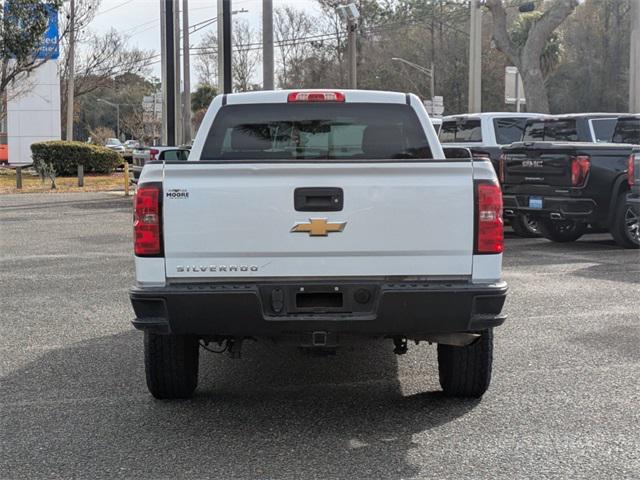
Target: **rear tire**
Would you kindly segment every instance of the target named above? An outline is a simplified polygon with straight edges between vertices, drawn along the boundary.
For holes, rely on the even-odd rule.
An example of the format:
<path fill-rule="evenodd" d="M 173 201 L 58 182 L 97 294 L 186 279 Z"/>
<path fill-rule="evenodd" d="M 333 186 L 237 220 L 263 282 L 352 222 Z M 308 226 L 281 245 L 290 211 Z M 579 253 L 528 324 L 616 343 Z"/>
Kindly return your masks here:
<path fill-rule="evenodd" d="M 554 221 L 544 219 L 546 220 L 538 220 L 538 224 L 542 236 L 552 241 L 561 243 L 572 242 L 581 237 L 585 232 L 587 228 L 587 224 L 571 220 L 562 220 Z"/>
<path fill-rule="evenodd" d="M 491 380 L 493 353 L 493 329 L 481 331 L 481 336 L 469 345 L 462 347 L 439 344 L 437 348 L 439 369 L 439 378 L 442 389 L 447 396 L 458 397 L 472 397 L 477 398 L 482 396 L 488 388 Z"/>
<path fill-rule="evenodd" d="M 510 218 L 510 223 L 513 230 L 515 234 L 521 237 L 528 238 L 533 238 L 541 236 L 538 225 L 538 222 L 528 215 L 518 215 Z"/>
<path fill-rule="evenodd" d="M 199 346 L 197 337 L 176 335 L 161 335 L 144 331 L 144 347 L 146 380 L 149 391 L 157 399 L 181 399 L 190 398 L 197 386 L 199 358 Z"/>
<path fill-rule="evenodd" d="M 617 244 L 626 249 L 636 249 L 640 248 L 640 220 L 627 203 L 626 198 L 626 192 L 619 195 L 616 205 L 611 231 L 613 237 Z"/>

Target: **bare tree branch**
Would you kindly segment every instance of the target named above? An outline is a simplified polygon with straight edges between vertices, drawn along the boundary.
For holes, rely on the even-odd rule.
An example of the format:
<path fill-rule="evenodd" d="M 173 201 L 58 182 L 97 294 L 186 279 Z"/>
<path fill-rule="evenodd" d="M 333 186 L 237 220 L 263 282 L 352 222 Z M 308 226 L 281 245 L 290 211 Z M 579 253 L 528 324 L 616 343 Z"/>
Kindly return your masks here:
<path fill-rule="evenodd" d="M 492 37 L 498 49 L 507 55 L 514 64 L 520 55 L 520 49 L 514 44 L 509 35 L 507 27 L 507 15 L 502 0 L 487 0 L 486 7 L 491 11 L 493 18 L 493 35 Z"/>

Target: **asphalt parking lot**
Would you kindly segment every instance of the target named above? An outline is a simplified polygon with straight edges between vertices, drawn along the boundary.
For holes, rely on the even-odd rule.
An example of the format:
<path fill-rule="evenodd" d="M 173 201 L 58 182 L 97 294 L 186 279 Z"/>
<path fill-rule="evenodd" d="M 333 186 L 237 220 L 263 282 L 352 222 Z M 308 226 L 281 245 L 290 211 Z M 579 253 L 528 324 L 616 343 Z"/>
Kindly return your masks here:
<path fill-rule="evenodd" d="M 402 357 L 393 355 L 391 343 L 379 343 L 326 358 L 308 358 L 292 348 L 275 348 L 266 344 L 248 344 L 241 361 L 203 351 L 199 392 L 192 401 L 159 402 L 147 394 L 142 363 L 142 335 L 129 325 L 132 315 L 126 291 L 133 280 L 130 200 L 106 194 L 0 196 L 0 478 L 229 478 L 268 479 L 549 478 L 639 478 L 640 470 L 640 252 L 619 249 L 607 234 L 587 235 L 575 244 L 554 244 L 542 239 L 507 238 L 504 275 L 510 286 L 507 323 L 496 332 L 494 375 L 489 391 L 481 401 L 449 400 L 439 393 L 435 347 L 421 344 Z"/>

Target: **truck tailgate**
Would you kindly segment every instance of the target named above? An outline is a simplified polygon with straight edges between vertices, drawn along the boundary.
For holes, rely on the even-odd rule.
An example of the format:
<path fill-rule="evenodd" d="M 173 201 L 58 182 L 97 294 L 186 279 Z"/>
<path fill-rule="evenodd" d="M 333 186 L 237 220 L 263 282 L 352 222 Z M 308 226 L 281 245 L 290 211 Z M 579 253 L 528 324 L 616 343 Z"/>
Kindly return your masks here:
<path fill-rule="evenodd" d="M 427 161 L 422 162 L 346 163 L 238 163 L 192 162 L 165 165 L 164 176 L 163 230 L 167 278 L 172 279 L 206 279 L 246 277 L 410 276 L 463 277 L 471 275 L 474 229 L 472 162 Z M 304 187 L 342 189 L 343 208 L 335 211 L 296 211 L 293 191 Z M 325 229 L 336 230 L 319 236 Z"/>
<path fill-rule="evenodd" d="M 504 184 L 539 184 L 564 187 L 571 186 L 571 158 L 576 155 L 580 147 L 572 144 L 557 144 L 546 142 L 539 142 L 523 146 L 519 144 L 504 151 L 505 166 L 504 164 Z"/>

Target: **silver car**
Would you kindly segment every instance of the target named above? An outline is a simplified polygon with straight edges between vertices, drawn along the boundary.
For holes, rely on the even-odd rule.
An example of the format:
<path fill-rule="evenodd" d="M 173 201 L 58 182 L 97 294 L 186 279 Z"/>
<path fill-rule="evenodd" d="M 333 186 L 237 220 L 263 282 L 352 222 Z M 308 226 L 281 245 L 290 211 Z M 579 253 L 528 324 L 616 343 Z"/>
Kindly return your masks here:
<path fill-rule="evenodd" d="M 124 154 L 126 149 L 119 139 L 115 138 L 110 138 L 105 142 L 105 146 L 111 150 L 116 152 L 120 154 Z"/>

